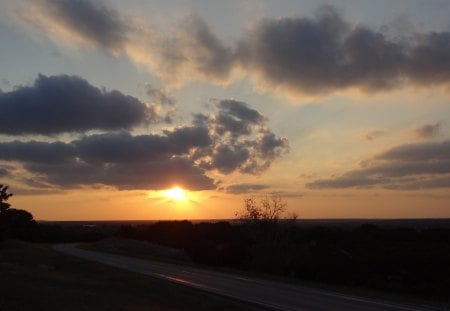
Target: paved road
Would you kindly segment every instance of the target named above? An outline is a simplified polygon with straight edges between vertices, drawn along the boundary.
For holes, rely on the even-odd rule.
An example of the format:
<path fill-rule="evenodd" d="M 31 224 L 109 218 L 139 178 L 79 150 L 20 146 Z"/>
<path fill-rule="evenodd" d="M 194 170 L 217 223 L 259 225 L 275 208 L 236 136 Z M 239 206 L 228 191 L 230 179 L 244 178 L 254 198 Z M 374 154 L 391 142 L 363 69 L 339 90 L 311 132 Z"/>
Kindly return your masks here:
<path fill-rule="evenodd" d="M 68 254 L 112 266 L 185 285 L 210 292 L 259 305 L 269 309 L 279 310 L 318 311 L 382 311 L 411 311 L 438 310 L 396 304 L 343 295 L 325 291 L 276 282 L 204 270 L 186 266 L 151 261 L 105 253 L 84 250 L 76 248 L 74 244 L 58 244 L 53 246 L 55 250 Z"/>

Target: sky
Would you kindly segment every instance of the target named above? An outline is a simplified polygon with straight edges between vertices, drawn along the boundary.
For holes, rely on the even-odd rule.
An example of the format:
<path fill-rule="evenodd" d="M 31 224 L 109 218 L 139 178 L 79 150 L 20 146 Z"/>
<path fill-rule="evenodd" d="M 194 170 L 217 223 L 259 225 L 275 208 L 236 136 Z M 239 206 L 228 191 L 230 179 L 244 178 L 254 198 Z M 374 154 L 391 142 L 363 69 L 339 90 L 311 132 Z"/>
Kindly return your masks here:
<path fill-rule="evenodd" d="M 39 220 L 201 219 L 232 218 L 243 209 L 243 199 L 250 197 L 280 196 L 300 219 L 321 218 L 450 218 L 450 2 L 446 0 L 351 1 L 263 0 L 222 1 L 200 0 L 147 1 L 91 0 L 0 0 L 0 182 L 8 185 L 14 196 L 9 200 L 13 207 L 29 210 Z"/>

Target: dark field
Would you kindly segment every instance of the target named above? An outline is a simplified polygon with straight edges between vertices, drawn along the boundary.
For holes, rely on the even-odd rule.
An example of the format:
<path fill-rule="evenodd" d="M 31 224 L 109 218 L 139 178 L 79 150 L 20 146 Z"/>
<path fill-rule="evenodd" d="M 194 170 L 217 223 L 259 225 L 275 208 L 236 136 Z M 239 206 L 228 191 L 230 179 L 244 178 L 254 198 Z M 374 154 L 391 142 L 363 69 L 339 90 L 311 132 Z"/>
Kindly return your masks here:
<path fill-rule="evenodd" d="M 63 255 L 52 250 L 47 245 L 8 240 L 0 243 L 0 311 L 50 310 L 179 310 L 249 310 L 248 306 L 244 306 L 226 299 L 162 281 L 117 269 Z"/>

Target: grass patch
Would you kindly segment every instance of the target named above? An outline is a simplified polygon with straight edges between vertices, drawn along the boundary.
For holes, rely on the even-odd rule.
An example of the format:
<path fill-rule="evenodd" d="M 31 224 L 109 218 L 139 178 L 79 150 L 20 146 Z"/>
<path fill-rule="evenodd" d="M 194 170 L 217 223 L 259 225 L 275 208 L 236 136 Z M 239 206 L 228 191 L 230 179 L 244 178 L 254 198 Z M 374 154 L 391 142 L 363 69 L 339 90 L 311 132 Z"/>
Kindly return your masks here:
<path fill-rule="evenodd" d="M 4 241 L 0 245 L 0 311 L 45 310 L 179 310 L 249 310 L 249 306 L 220 297 L 196 290 L 133 273 L 76 258 L 53 251 L 48 245 L 33 244 L 17 241 Z"/>

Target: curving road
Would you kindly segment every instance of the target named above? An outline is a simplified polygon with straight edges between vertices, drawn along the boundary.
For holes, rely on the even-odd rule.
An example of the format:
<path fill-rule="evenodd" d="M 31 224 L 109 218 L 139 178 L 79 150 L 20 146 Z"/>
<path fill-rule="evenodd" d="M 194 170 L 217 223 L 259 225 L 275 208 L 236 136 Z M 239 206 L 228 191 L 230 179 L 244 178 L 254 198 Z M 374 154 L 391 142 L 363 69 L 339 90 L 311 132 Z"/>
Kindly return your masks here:
<path fill-rule="evenodd" d="M 276 282 L 204 270 L 191 267 L 152 261 L 93 251 L 79 249 L 73 244 L 57 244 L 52 247 L 60 252 L 146 275 L 185 285 L 254 304 L 273 310 L 324 311 L 401 311 L 425 311 L 438 310 L 428 308 L 402 305 L 381 301 L 343 295 L 331 292 Z"/>

